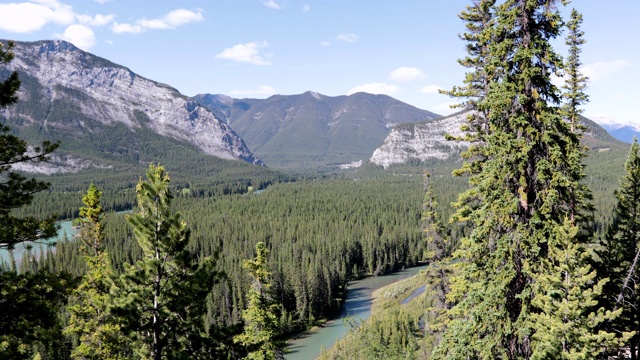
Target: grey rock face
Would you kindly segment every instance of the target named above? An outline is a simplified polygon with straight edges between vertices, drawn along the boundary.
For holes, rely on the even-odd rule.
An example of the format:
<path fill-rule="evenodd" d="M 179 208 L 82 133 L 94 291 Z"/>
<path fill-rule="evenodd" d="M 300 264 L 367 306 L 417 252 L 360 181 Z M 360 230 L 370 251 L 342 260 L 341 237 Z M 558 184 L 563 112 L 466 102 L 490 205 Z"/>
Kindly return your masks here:
<path fill-rule="evenodd" d="M 440 159 L 447 159 L 455 153 L 458 153 L 469 145 L 468 143 L 445 140 L 445 134 L 456 136 L 462 135 L 460 128 L 462 124 L 466 121 L 466 113 L 463 113 L 440 119 L 420 123 L 403 125 L 394 128 L 385 140 L 382 146 L 375 150 L 369 161 L 385 168 L 393 164 L 401 164 L 413 159 L 417 159 L 424 161 L 431 158 Z"/>
<path fill-rule="evenodd" d="M 74 101 L 85 116 L 104 124 L 121 123 L 132 129 L 147 126 L 158 134 L 195 145 L 205 153 L 224 159 L 241 159 L 248 162 L 263 165 L 262 161 L 256 158 L 246 146 L 241 138 L 225 123 L 195 101 L 181 94 L 174 88 L 139 76 L 126 68 L 81 50 L 66 41 L 17 42 L 14 49 L 15 59 L 9 66 L 9 70 L 17 70 L 36 79 L 44 91 L 40 94 L 19 93 L 20 99 L 27 99 L 32 96 L 56 98 L 62 88 L 81 93 Z M 14 111 L 10 106 L 5 112 L 4 116 L 17 115 L 9 112 Z M 46 125 L 46 119 L 29 119 Z"/>

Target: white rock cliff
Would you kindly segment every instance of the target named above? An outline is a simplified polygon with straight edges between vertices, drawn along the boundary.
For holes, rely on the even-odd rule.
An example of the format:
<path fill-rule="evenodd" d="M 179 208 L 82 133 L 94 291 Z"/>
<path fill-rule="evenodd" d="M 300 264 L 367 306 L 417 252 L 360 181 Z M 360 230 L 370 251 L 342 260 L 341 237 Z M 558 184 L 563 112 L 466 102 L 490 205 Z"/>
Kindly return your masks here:
<path fill-rule="evenodd" d="M 401 164 L 413 159 L 424 161 L 431 158 L 444 160 L 457 153 L 470 145 L 465 142 L 450 141 L 445 138 L 446 134 L 457 136 L 463 135 L 459 127 L 466 121 L 466 113 L 420 123 L 406 124 L 393 128 L 381 147 L 375 150 L 369 161 L 385 168 L 393 164 Z"/>

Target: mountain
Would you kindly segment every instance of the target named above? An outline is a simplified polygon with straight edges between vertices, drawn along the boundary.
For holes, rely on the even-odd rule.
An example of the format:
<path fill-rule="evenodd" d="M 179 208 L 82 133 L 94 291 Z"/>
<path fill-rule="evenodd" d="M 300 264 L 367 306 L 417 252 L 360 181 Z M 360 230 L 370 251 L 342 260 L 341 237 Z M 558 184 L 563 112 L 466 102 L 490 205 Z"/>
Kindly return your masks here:
<path fill-rule="evenodd" d="M 404 164 L 414 160 L 424 161 L 431 159 L 448 160 L 458 160 L 460 152 L 467 147 L 469 143 L 450 141 L 445 138 L 446 134 L 457 136 L 461 135 L 460 126 L 466 121 L 467 113 L 457 113 L 440 119 L 415 123 L 402 124 L 393 128 L 391 132 L 384 141 L 383 145 L 376 149 L 369 160 L 372 163 L 386 168 L 395 164 Z M 625 145 L 610 135 L 596 123 L 589 119 L 581 117 L 580 122 L 587 128 L 583 134 L 583 144 L 593 151 L 608 151 L 610 147 L 619 147 Z"/>
<path fill-rule="evenodd" d="M 618 122 L 612 118 L 608 117 L 598 117 L 592 119 L 596 122 L 603 128 L 612 136 L 617 139 L 624 142 L 631 143 L 634 137 L 640 138 L 640 125 L 632 123 L 624 123 Z"/>
<path fill-rule="evenodd" d="M 438 115 L 428 111 L 419 109 L 385 95 L 375 95 L 364 93 L 333 97 L 309 91 L 298 95 L 275 95 L 265 99 L 234 99 L 223 95 L 201 94 L 193 98 L 221 118 L 226 118 L 227 123 L 235 129 L 253 152 L 271 166 L 283 168 L 316 168 L 338 167 L 368 159 L 389 133 L 391 128 L 397 124 L 435 119 Z"/>
<path fill-rule="evenodd" d="M 18 94 L 18 103 L 3 110 L 0 115 L 9 126 L 30 143 L 46 140 L 61 140 L 61 145 L 48 169 L 26 169 L 46 172 L 75 171 L 86 168 L 119 167 L 165 160 L 197 159 L 201 167 L 210 162 L 221 163 L 216 159 L 241 160 L 255 164 L 263 165 L 262 161 L 253 154 L 230 126 L 194 100 L 181 94 L 174 88 L 139 76 L 127 68 L 81 50 L 68 42 L 56 41 L 17 42 L 13 50 L 15 58 L 6 68 L 0 69 L 0 76 L 5 77 L 11 70 L 17 70 L 22 84 Z"/>

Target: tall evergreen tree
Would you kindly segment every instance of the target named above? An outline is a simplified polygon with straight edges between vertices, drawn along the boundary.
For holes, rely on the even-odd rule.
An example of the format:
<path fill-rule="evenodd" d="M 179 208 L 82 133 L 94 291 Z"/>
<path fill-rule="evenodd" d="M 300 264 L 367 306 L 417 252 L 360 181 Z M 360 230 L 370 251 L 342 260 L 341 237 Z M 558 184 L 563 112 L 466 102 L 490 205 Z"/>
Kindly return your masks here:
<path fill-rule="evenodd" d="M 560 95 L 550 78 L 563 64 L 550 43 L 560 35 L 562 20 L 554 0 L 506 0 L 492 7 L 493 19 L 473 41 L 488 41 L 483 67 L 488 81 L 484 94 L 459 94 L 473 100 L 476 108 L 487 116 L 486 131 L 477 132 L 478 140 L 482 145 L 482 162 L 476 161 L 466 166 L 470 171 L 470 189 L 460 196 L 456 219 L 470 222 L 473 228 L 469 236 L 463 239 L 455 255 L 460 261 L 460 271 L 452 280 L 449 300 L 455 304 L 449 313 L 451 320 L 435 353 L 435 358 L 528 358 L 532 356 L 536 341 L 534 337 L 536 319 L 530 315 L 541 311 L 531 303 L 538 289 L 533 286 L 540 277 L 558 269 L 541 266 L 541 260 L 554 253 L 557 244 L 551 241 L 566 218 L 586 207 L 585 189 L 579 184 L 579 173 L 575 160 L 582 157 L 579 138 L 562 119 L 559 106 Z M 575 237 L 566 236 L 564 250 Z M 467 77 L 464 84 L 471 86 L 473 78 Z"/>
<path fill-rule="evenodd" d="M 425 330 L 434 335 L 442 332 L 446 318 L 442 316 L 449 307 L 446 297 L 449 291 L 450 283 L 449 279 L 451 272 L 449 262 L 449 242 L 447 237 L 441 224 L 439 215 L 436 210 L 438 206 L 433 194 L 433 189 L 429 181 L 430 177 L 429 173 L 425 171 L 424 178 L 426 191 L 423 206 L 422 225 L 426 243 L 426 249 L 425 260 L 430 264 L 426 271 L 429 290 L 433 302 L 427 310 L 427 325 Z M 437 343 L 437 336 L 433 341 Z"/>
<path fill-rule="evenodd" d="M 464 136 L 457 138 L 451 138 L 451 140 L 462 140 L 470 142 L 470 147 L 462 156 L 471 160 L 464 163 L 463 167 L 453 173 L 457 175 L 476 173 L 480 171 L 483 161 L 487 157 L 484 153 L 484 143 L 483 138 L 488 130 L 488 110 L 482 101 L 487 95 L 491 78 L 496 70 L 488 66 L 489 54 L 489 49 L 492 39 L 490 30 L 495 20 L 493 16 L 495 0 L 478 0 L 471 3 L 459 16 L 461 20 L 465 21 L 467 31 L 460 36 L 462 40 L 466 42 L 467 56 L 457 61 L 468 70 L 465 76 L 465 85 L 455 87 L 450 91 L 443 92 L 452 96 L 464 99 L 460 106 L 467 116 L 467 124 L 463 125 Z"/>
<path fill-rule="evenodd" d="M 241 313 L 244 321 L 244 329 L 243 333 L 235 337 L 235 341 L 246 347 L 249 353 L 246 359 L 265 360 L 282 358 L 281 349 L 284 345 L 278 340 L 279 332 L 279 325 L 277 313 L 280 309 L 278 304 L 273 300 L 271 292 L 270 273 L 267 268 L 267 264 L 269 251 L 263 242 L 257 242 L 256 247 L 256 258 L 249 260 L 245 260 L 243 266 L 249 273 L 253 279 L 252 285 L 247 295 L 247 308 Z"/>
<path fill-rule="evenodd" d="M 541 271 L 533 286 L 534 297 L 531 304 L 540 311 L 531 315 L 534 331 L 535 329 L 532 359 L 579 359 L 594 358 L 608 350 L 620 348 L 629 337 L 630 333 L 623 333 L 617 339 L 615 333 L 602 330 L 602 326 L 619 315 L 620 310 L 614 312 L 606 311 L 603 307 L 596 308 L 604 286 L 608 279 L 596 279 L 597 273 L 589 266 L 590 256 L 583 244 L 577 241 L 579 227 L 573 225 L 572 220 L 566 219 L 564 225 L 558 225 L 554 236 L 549 239 L 550 244 L 548 257 L 541 260 L 541 266 L 546 271 Z"/>
<path fill-rule="evenodd" d="M 588 78 L 579 71 L 582 64 L 580 59 L 581 47 L 586 41 L 583 37 L 584 33 L 581 29 L 581 25 L 583 21 L 583 17 L 576 9 L 572 9 L 570 20 L 567 24 L 569 32 L 565 42 L 569 47 L 569 53 L 565 65 L 566 78 L 563 87 L 564 91 L 563 96 L 566 100 L 564 108 L 564 115 L 570 123 L 572 132 L 579 129 L 579 117 L 582 112 L 581 105 L 588 101 L 588 95 L 584 92 Z"/>
<path fill-rule="evenodd" d="M 640 296 L 640 147 L 634 138 L 625 166 L 625 173 L 620 182 L 620 188 L 615 194 L 617 202 L 614 212 L 614 219 L 602 241 L 599 253 L 602 260 L 603 276 L 611 279 L 605 286 L 606 301 L 610 309 L 622 309 L 622 314 L 610 324 L 612 329 L 619 333 L 634 331 L 635 335 L 627 342 L 632 360 L 640 358 Z"/>
<path fill-rule="evenodd" d="M 110 290 L 114 274 L 110 264 L 108 254 L 104 249 L 104 231 L 103 226 L 104 212 L 101 206 L 102 192 L 92 183 L 82 199 L 86 206 L 80 208 L 81 226 L 77 239 L 83 243 L 81 249 L 87 268 L 80 284 L 74 291 L 70 298 L 69 315 L 69 324 L 65 330 L 67 334 L 78 336 L 79 345 L 73 349 L 71 356 L 75 359 L 116 359 L 123 358 L 126 354 L 123 350 L 126 343 L 121 331 L 121 326 L 115 322 L 114 318 L 109 309 L 111 302 Z"/>
<path fill-rule="evenodd" d="M 219 275 L 213 270 L 213 262 L 208 258 L 199 263 L 193 260 L 193 256 L 187 249 L 190 235 L 190 231 L 181 219 L 179 213 L 172 213 L 171 208 L 172 194 L 169 187 L 170 179 L 163 166 L 151 165 L 146 173 L 147 181 L 140 181 L 136 187 L 139 212 L 129 216 L 127 220 L 132 225 L 135 238 L 142 249 L 143 259 L 132 265 L 127 265 L 124 273 L 118 281 L 116 305 L 113 311 L 119 315 L 123 328 L 132 332 L 132 338 L 136 341 L 135 350 L 140 357 L 152 359 L 210 358 L 211 354 L 207 349 L 207 337 L 204 326 L 204 317 L 206 313 L 206 296 L 211 290 Z"/>

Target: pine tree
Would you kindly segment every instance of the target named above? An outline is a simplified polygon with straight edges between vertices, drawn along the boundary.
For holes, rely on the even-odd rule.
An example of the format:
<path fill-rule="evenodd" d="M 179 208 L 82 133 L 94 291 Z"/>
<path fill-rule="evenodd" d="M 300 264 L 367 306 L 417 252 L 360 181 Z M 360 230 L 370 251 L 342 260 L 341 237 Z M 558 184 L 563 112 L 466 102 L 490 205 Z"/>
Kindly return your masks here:
<path fill-rule="evenodd" d="M 640 266 L 639 262 L 640 254 L 640 146 L 635 138 L 624 167 L 626 172 L 620 181 L 620 188 L 615 193 L 617 203 L 614 212 L 614 220 L 607 230 L 605 237 L 602 241 L 599 253 L 602 260 L 603 277 L 607 277 L 611 280 L 605 285 L 606 301 L 610 310 L 622 309 L 622 314 L 610 324 L 612 329 L 619 333 L 634 331 L 635 335 L 627 343 L 632 359 L 638 359 L 640 355 L 640 312 Z"/>
<path fill-rule="evenodd" d="M 281 310 L 279 306 L 271 297 L 270 273 L 267 268 L 267 264 L 269 251 L 263 242 L 257 242 L 256 247 L 256 257 L 251 260 L 245 260 L 243 266 L 249 273 L 253 279 L 251 288 L 247 294 L 247 308 L 241 313 L 244 321 L 244 332 L 233 339 L 247 348 L 249 353 L 246 359 L 262 360 L 282 358 L 281 349 L 284 345 L 278 340 L 279 332 L 279 325 L 277 313 Z"/>
<path fill-rule="evenodd" d="M 445 317 L 443 316 L 449 307 L 446 297 L 449 291 L 449 278 L 451 274 L 449 262 L 449 243 L 440 221 L 439 214 L 435 211 L 438 205 L 433 195 L 433 190 L 429 181 L 430 173 L 424 172 L 424 179 L 426 191 L 423 206 L 422 223 L 426 246 L 425 260 L 430 264 L 426 271 L 428 291 L 433 302 L 427 310 L 427 319 L 428 323 L 426 329 L 429 334 L 439 334 L 444 328 Z M 433 343 L 438 341 L 437 335 Z"/>
<path fill-rule="evenodd" d="M 186 247 L 189 241 L 190 231 L 180 217 L 180 213 L 171 213 L 172 194 L 169 187 L 170 179 L 163 167 L 151 165 L 146 173 L 147 181 L 140 181 L 136 187 L 139 212 L 126 217 L 133 228 L 134 235 L 143 252 L 143 259 L 132 265 L 127 265 L 124 273 L 117 282 L 116 305 L 113 310 L 117 314 L 124 330 L 130 331 L 135 342 L 134 350 L 140 357 L 152 359 L 208 358 L 212 357 L 210 348 L 217 345 L 208 343 L 204 325 L 204 317 L 206 313 L 206 297 L 220 275 L 212 269 L 214 265 L 210 258 L 197 264 Z"/>
<path fill-rule="evenodd" d="M 473 228 L 469 236 L 464 238 L 455 255 L 460 261 L 459 272 L 452 280 L 449 301 L 455 304 L 449 312 L 451 320 L 435 353 L 435 358 L 530 358 L 537 345 L 534 337 L 536 319 L 530 315 L 540 312 L 531 301 L 539 290 L 534 286 L 536 280 L 558 269 L 544 267 L 539 264 L 556 251 L 556 244 L 551 241 L 566 217 L 581 213 L 588 201 L 585 190 L 579 183 L 583 148 L 579 145 L 579 138 L 561 118 L 559 92 L 549 78 L 562 67 L 562 60 L 553 50 L 551 42 L 560 35 L 562 20 L 556 6 L 559 1 L 507 0 L 491 7 L 492 19 L 476 38 L 489 43 L 482 66 L 487 80 L 486 93 L 460 94 L 472 99 L 475 107 L 486 116 L 486 131 L 477 132 L 478 142 L 482 144 L 481 161 L 474 160 L 463 168 L 470 169 L 470 189 L 460 195 L 455 219 L 469 222 Z M 573 237 L 566 237 L 563 249 L 570 249 Z M 474 79 L 467 76 L 465 82 L 468 88 Z M 584 219 L 576 217 L 575 222 L 580 223 Z"/>
<path fill-rule="evenodd" d="M 120 324 L 116 323 L 109 309 L 111 302 L 110 289 L 112 285 L 111 279 L 115 276 L 111 267 L 108 254 L 104 249 L 104 231 L 103 226 L 104 212 L 101 206 L 102 192 L 92 183 L 82 199 L 86 206 L 79 209 L 81 228 L 77 237 L 83 244 L 81 249 L 87 270 L 79 286 L 75 289 L 70 298 L 69 315 L 69 324 L 65 330 L 66 334 L 78 336 L 79 345 L 73 349 L 71 357 L 75 359 L 118 359 L 124 357 L 125 339 L 122 334 Z"/>
<path fill-rule="evenodd" d="M 566 100 L 564 111 L 564 115 L 570 123 L 572 132 L 579 129 L 579 117 L 582 112 L 580 106 L 588 101 L 588 95 L 584 92 L 588 78 L 581 73 L 579 69 L 582 64 L 580 59 L 581 47 L 586 41 L 583 37 L 584 33 L 581 29 L 581 25 L 583 21 L 583 17 L 576 9 L 572 9 L 570 20 L 567 24 L 569 32 L 565 42 L 569 47 L 569 55 L 567 58 L 565 66 L 566 77 L 566 81 L 563 87 L 564 91 L 563 96 Z"/>
<path fill-rule="evenodd" d="M 443 92 L 451 96 L 460 98 L 465 100 L 459 105 L 466 114 L 467 122 L 462 128 L 464 136 L 456 138 L 449 136 L 450 140 L 461 140 L 470 142 L 470 147 L 462 156 L 470 161 L 464 163 L 462 168 L 453 172 L 457 176 L 480 172 L 483 161 L 487 157 L 484 153 L 484 144 L 483 137 L 488 131 L 488 110 L 482 101 L 488 93 L 490 80 L 494 77 L 493 73 L 498 70 L 487 65 L 489 50 L 492 39 L 489 29 L 493 26 L 494 20 L 493 15 L 495 0 L 480 0 L 467 7 L 459 16 L 461 20 L 465 21 L 467 31 L 460 36 L 462 40 L 466 42 L 467 56 L 457 62 L 469 70 L 465 75 L 465 85 L 453 87 L 453 90 Z"/>
<path fill-rule="evenodd" d="M 533 336 L 534 341 L 532 359 L 577 359 L 594 358 L 608 350 L 620 348 L 629 337 L 630 333 L 624 333 L 617 339 L 615 333 L 601 330 L 602 326 L 619 315 L 620 310 L 614 312 L 608 311 L 601 307 L 594 311 L 597 306 L 607 279 L 596 280 L 597 273 L 589 266 L 590 256 L 583 244 L 576 240 L 579 228 L 573 225 L 572 220 L 566 219 L 562 226 L 557 226 L 555 236 L 550 239 L 548 259 L 541 259 L 541 266 L 547 269 L 537 278 L 532 290 L 535 295 L 531 304 L 541 311 L 531 315 L 535 332 Z"/>
<path fill-rule="evenodd" d="M 59 145 L 44 141 L 40 146 L 29 148 L 26 142 L 10 133 L 10 128 L 0 123 L 0 225 L 0 249 L 12 250 L 15 244 L 27 241 L 35 241 L 52 237 L 56 235 L 57 229 L 55 225 L 56 216 L 51 216 L 47 219 L 37 219 L 33 217 L 16 217 L 11 210 L 30 204 L 35 194 L 49 188 L 49 183 L 27 178 L 21 175 L 11 171 L 12 166 L 20 163 L 37 162 L 47 161 L 47 155 L 54 151 Z M 0 82 L 0 110 L 18 101 L 16 93 L 20 85 L 18 74 L 14 70 L 5 81 Z M 0 43 L 0 65 L 4 66 L 13 60 L 14 55 L 11 51 L 14 44 L 9 42 L 5 51 L 4 44 Z"/>

